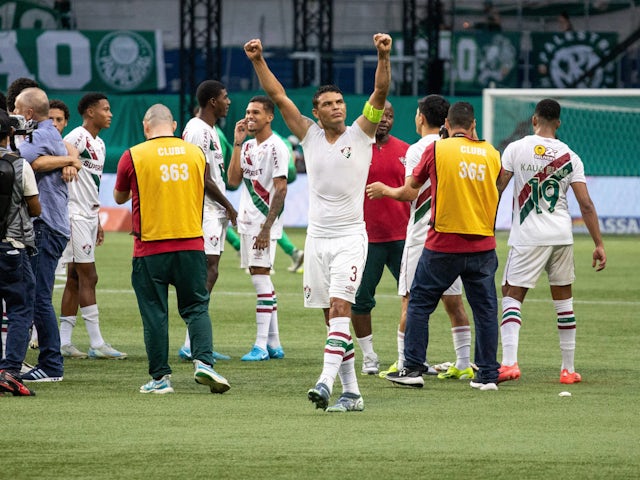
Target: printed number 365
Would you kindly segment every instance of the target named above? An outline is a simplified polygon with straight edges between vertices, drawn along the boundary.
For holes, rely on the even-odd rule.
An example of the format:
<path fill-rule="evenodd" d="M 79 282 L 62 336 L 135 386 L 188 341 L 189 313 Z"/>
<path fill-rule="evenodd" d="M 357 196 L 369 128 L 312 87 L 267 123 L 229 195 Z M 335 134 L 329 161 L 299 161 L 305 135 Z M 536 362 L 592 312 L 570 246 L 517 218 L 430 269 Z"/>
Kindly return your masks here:
<path fill-rule="evenodd" d="M 189 179 L 189 172 L 188 165 L 184 163 L 180 164 L 172 164 L 168 165 L 164 164 L 160 166 L 161 174 L 161 180 L 165 182 L 172 181 L 178 181 L 180 180 L 185 181 Z"/>
<path fill-rule="evenodd" d="M 471 180 L 476 180 L 481 182 L 485 180 L 485 175 L 486 165 L 482 164 L 478 165 L 474 163 L 468 163 L 461 161 L 459 165 L 459 174 L 460 178 L 464 179 L 468 178 Z"/>

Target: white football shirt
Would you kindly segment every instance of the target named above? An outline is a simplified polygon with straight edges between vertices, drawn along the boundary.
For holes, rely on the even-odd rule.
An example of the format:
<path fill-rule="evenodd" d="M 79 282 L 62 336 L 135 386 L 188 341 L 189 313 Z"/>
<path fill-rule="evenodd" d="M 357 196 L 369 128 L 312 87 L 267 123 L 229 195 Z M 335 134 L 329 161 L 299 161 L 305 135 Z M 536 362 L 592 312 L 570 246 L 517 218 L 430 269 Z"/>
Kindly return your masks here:
<path fill-rule="evenodd" d="M 333 144 L 326 141 L 325 132 L 315 123 L 311 125 L 301 143 L 304 151 L 309 190 L 309 209 L 307 235 L 317 237 L 335 237 L 366 233 L 363 212 L 364 192 L 372 157 L 371 145 L 375 142 L 374 138 L 368 136 L 355 121 Z"/>
<path fill-rule="evenodd" d="M 275 192 L 273 179 L 279 177 L 287 177 L 290 150 L 280 137 L 274 134 L 258 145 L 256 138 L 246 141 L 242 146 L 240 157 L 240 165 L 243 175 L 243 183 L 237 220 L 238 232 L 242 234 L 258 235 L 269 212 L 271 201 Z M 279 239 L 282 235 L 282 220 L 280 215 L 271 228 L 271 239 Z"/>
<path fill-rule="evenodd" d="M 557 139 L 543 137 L 536 135 L 530 135 L 508 145 L 502 156 L 503 169 L 513 172 L 514 190 L 512 223 L 508 245 L 566 245 L 573 244 L 572 223 L 566 195 L 571 183 L 577 182 L 586 183 L 583 162 L 566 144 Z"/>
<path fill-rule="evenodd" d="M 430 227 L 429 223 L 431 215 L 431 183 L 428 177 L 426 181 L 419 190 L 418 197 L 411 202 L 410 216 L 408 224 L 405 245 L 407 246 L 424 245 Z M 411 145 L 408 149 L 406 154 L 405 173 L 406 177 L 412 176 L 413 169 L 418 165 L 423 154 L 428 145 L 436 141 L 440 138 L 438 134 L 430 134 L 423 137 L 417 142 Z"/>
<path fill-rule="evenodd" d="M 69 201 L 68 206 L 70 215 L 81 215 L 87 217 L 97 216 L 100 208 L 99 195 L 99 189 L 106 156 L 106 149 L 103 140 L 99 137 L 95 137 L 82 126 L 78 126 L 63 138 L 79 150 L 82 166 L 75 181 L 68 183 L 69 195 Z"/>
<path fill-rule="evenodd" d="M 224 159 L 220 140 L 216 129 L 197 117 L 193 117 L 186 125 L 182 135 L 184 140 L 200 147 L 204 153 L 209 167 L 211 178 L 223 195 L 226 193 L 226 187 L 223 179 L 224 165 Z M 205 210 L 212 210 L 217 218 L 223 218 L 227 216 L 225 208 L 217 202 L 213 200 L 207 195 L 205 195 Z"/>

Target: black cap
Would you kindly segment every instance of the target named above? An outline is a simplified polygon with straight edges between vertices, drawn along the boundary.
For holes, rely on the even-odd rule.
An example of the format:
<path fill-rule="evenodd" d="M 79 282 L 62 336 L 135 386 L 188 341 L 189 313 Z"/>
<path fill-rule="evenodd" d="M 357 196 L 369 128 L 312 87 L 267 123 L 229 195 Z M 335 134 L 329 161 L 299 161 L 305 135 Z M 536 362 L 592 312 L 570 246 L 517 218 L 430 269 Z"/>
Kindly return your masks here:
<path fill-rule="evenodd" d="M 11 130 L 10 120 L 9 117 L 8 113 L 4 110 L 0 109 L 0 134 L 6 135 L 10 134 Z"/>

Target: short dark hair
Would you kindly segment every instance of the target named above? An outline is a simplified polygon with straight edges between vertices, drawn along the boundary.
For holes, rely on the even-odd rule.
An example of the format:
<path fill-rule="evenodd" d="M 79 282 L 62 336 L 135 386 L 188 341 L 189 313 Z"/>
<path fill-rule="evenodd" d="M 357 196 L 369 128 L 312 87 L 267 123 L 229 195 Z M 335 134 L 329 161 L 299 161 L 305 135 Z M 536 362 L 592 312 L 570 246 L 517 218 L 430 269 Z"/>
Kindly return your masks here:
<path fill-rule="evenodd" d="M 468 131 L 475 119 L 474 108 L 469 102 L 455 102 L 449 109 L 447 117 L 449 123 L 452 128 L 462 128 Z"/>
<path fill-rule="evenodd" d="M 69 120 L 70 116 L 70 111 L 68 107 L 62 100 L 56 99 L 50 99 L 49 102 L 49 108 L 52 109 L 57 109 L 62 110 L 64 114 L 65 120 Z"/>
<path fill-rule="evenodd" d="M 8 87 L 6 95 L 7 109 L 9 112 L 13 112 L 15 109 L 15 99 L 24 89 L 33 87 L 38 88 L 40 87 L 39 83 L 35 80 L 28 78 L 24 77 L 20 77 L 12 82 Z"/>
<path fill-rule="evenodd" d="M 335 85 L 330 84 L 328 85 L 324 85 L 319 87 L 316 91 L 312 99 L 313 108 L 318 108 L 318 100 L 321 95 L 328 92 L 334 92 L 343 95 L 343 93 L 339 87 Z"/>
<path fill-rule="evenodd" d="M 84 95 L 80 100 L 77 107 L 78 112 L 81 116 L 91 107 L 98 103 L 102 100 L 109 100 L 105 94 L 97 92 L 92 92 Z"/>
<path fill-rule="evenodd" d="M 273 102 L 269 97 L 262 95 L 257 95 L 252 97 L 249 101 L 249 103 L 254 102 L 261 103 L 263 106 L 266 112 L 269 113 L 273 114 L 275 109 L 275 106 Z"/>
<path fill-rule="evenodd" d="M 555 100 L 551 99 L 542 99 L 536 106 L 534 114 L 538 117 L 548 121 L 560 119 L 561 107 L 559 103 Z"/>
<path fill-rule="evenodd" d="M 196 92 L 196 96 L 198 101 L 198 105 L 203 109 L 211 98 L 216 98 L 220 95 L 222 91 L 226 89 L 225 85 L 221 82 L 214 80 L 204 80 L 198 87 Z"/>
<path fill-rule="evenodd" d="M 420 114 L 424 115 L 429 126 L 434 128 L 442 126 L 447 116 L 450 105 L 448 101 L 443 97 L 439 95 L 428 95 L 418 101 L 418 109 Z"/>

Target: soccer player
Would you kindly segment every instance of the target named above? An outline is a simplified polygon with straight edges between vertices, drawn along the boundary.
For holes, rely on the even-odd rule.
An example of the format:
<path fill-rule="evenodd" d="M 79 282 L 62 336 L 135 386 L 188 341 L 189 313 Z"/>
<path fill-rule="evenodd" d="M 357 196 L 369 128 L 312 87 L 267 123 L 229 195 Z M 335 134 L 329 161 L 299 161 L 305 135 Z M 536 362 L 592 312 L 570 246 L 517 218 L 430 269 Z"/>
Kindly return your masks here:
<path fill-rule="evenodd" d="M 175 288 L 180 315 L 187 325 L 191 339 L 195 381 L 210 388 L 211 393 L 223 393 L 231 388 L 228 381 L 213 369 L 212 338 L 212 325 L 208 310 L 210 297 L 206 287 L 207 268 L 204 250 L 202 220 L 205 191 L 205 157 L 201 148 L 173 136 L 177 125 L 169 109 L 160 103 L 148 108 L 143 120 L 144 135 L 147 140 L 125 151 L 118 164 L 114 200 L 120 205 L 132 199 L 132 214 L 134 239 L 132 283 L 137 298 L 143 324 L 145 345 L 152 379 L 140 387 L 140 393 L 165 394 L 174 392 L 170 379 L 172 370 L 168 362 L 168 287 L 171 283 Z"/>
<path fill-rule="evenodd" d="M 373 346 L 372 317 L 371 313 L 376 304 L 375 292 L 386 266 L 394 277 L 398 281 L 410 210 L 409 204 L 386 199 L 374 202 L 365 195 L 363 209 L 368 241 L 367 258 L 361 283 L 356 295 L 351 317 L 357 342 L 363 353 L 363 361 L 361 373 L 375 375 L 379 374 L 379 362 Z M 386 101 L 383 115 L 376 131 L 375 137 L 376 141 L 372 148 L 372 159 L 368 174 L 367 183 L 378 181 L 385 182 L 396 188 L 404 184 L 405 177 L 405 157 L 409 144 L 389 134 L 394 124 L 394 111 L 391 103 Z"/>
<path fill-rule="evenodd" d="M 400 271 L 398 292 L 402 297 L 402 305 L 400 321 L 397 334 L 398 360 L 387 370 L 379 374 L 384 379 L 388 373 L 396 372 L 404 367 L 404 341 L 407 310 L 411 288 L 418 263 L 430 226 L 432 198 L 431 193 L 431 182 L 428 178 L 419 189 L 412 188 L 413 170 L 418 164 L 427 146 L 440 139 L 440 131 L 445 122 L 450 102 L 438 95 L 430 95 L 419 100 L 415 120 L 417 133 L 421 136 L 420 140 L 409 147 L 406 153 L 405 180 L 403 187 L 393 188 L 380 182 L 375 182 L 366 186 L 367 195 L 373 199 L 388 197 L 398 200 L 411 201 L 411 214 L 406 230 L 406 238 Z M 442 302 L 450 319 L 454 348 L 456 352 L 456 363 L 448 368 L 446 372 L 439 372 L 438 378 L 472 379 L 474 375 L 470 362 L 471 332 L 468 319 L 462 301 L 462 280 L 458 277 L 451 286 L 442 294 Z M 431 374 L 437 373 L 431 366 L 424 373 Z"/>
<path fill-rule="evenodd" d="M 73 129 L 64 140 L 74 146 L 80 154 L 82 168 L 78 173 L 78 179 L 69 184 L 69 210 L 71 229 L 71 237 L 62 255 L 62 262 L 66 264 L 67 276 L 61 304 L 60 327 L 61 352 L 64 357 L 73 358 L 119 359 L 127 358 L 127 354 L 114 348 L 103 339 L 99 322 L 99 311 L 96 298 L 96 288 L 98 277 L 95 262 L 95 247 L 103 244 L 104 234 L 99 218 L 99 187 L 105 163 L 106 151 L 105 145 L 99 134 L 102 130 L 110 127 L 113 115 L 107 97 L 101 93 L 87 93 L 80 99 L 77 109 L 83 120 L 82 125 Z M 72 334 L 77 320 L 78 306 L 91 343 L 87 353 L 80 350 L 72 343 Z"/>
<path fill-rule="evenodd" d="M 207 276 L 206 287 L 210 294 L 219 275 L 218 269 L 220 257 L 224 248 L 227 226 L 230 220 L 235 226 L 237 214 L 236 210 L 226 197 L 226 187 L 223 179 L 224 165 L 224 160 L 221 142 L 215 126 L 219 119 L 226 117 L 231 102 L 225 87 L 221 82 L 213 80 L 206 80 L 199 85 L 196 92 L 199 107 L 197 115 L 190 120 L 185 127 L 182 136 L 184 140 L 200 147 L 203 151 L 207 160 L 205 182 L 205 206 L 203 220 L 203 225 L 207 263 Z M 179 356 L 185 360 L 191 360 L 191 340 L 187 331 L 184 344 L 179 351 Z M 229 356 L 214 351 L 214 358 L 218 360 L 229 360 Z"/>
<path fill-rule="evenodd" d="M 570 186 L 581 209 L 582 217 L 595 245 L 591 263 L 599 272 L 606 267 L 606 255 L 600 231 L 596 210 L 587 189 L 583 163 L 577 154 L 555 136 L 560 124 L 561 105 L 554 99 L 543 99 L 536 105 L 532 120 L 534 133 L 508 145 L 503 154 L 503 171 L 497 184 L 501 192 L 514 177 L 513 218 L 508 244 L 510 248 L 503 273 L 501 335 L 503 356 L 498 381 L 517 380 L 520 376 L 517 354 L 520 327 L 522 322 L 521 307 L 529 288 L 533 288 L 544 269 L 547 274 L 556 315 L 561 355 L 560 383 L 571 384 L 581 382 L 581 375 L 575 371 L 574 358 L 576 339 L 576 322 L 573 307 L 572 284 L 575 279 L 573 247 L 572 220 L 568 209 L 567 192 Z"/>
<path fill-rule="evenodd" d="M 236 186 L 243 182 L 237 223 L 241 241 L 241 267 L 249 269 L 257 296 L 256 309 L 257 334 L 255 342 L 251 350 L 240 359 L 244 361 L 263 361 L 271 358 L 282 359 L 284 355 L 279 335 L 276 291 L 270 277 L 270 270 L 273 266 L 278 239 L 282 234 L 282 222 L 280 215 L 283 210 L 287 187 L 287 177 L 289 149 L 279 136 L 272 132 L 271 123 L 274 117 L 274 104 L 267 96 L 254 96 L 249 101 L 244 119 L 238 121 L 235 126 L 233 151 L 228 171 L 228 181 L 231 186 Z M 243 144 L 248 134 L 254 137 Z"/>
<path fill-rule="evenodd" d="M 286 93 L 282 85 L 270 70 L 262 53 L 262 45 L 259 39 L 250 40 L 243 46 L 263 88 L 278 107 L 289 129 L 300 139 L 305 153 L 310 195 L 309 221 L 305 246 L 304 299 L 306 307 L 323 309 L 325 321 L 329 328 L 325 343 L 323 369 L 315 386 L 307 392 L 308 399 L 317 407 L 330 412 L 362 411 L 364 407 L 355 369 L 354 348 L 350 330 L 351 307 L 361 280 L 367 253 L 367 238 L 363 215 L 363 198 L 376 130 L 382 116 L 391 78 L 390 62 L 391 36 L 379 33 L 372 37 L 378 54 L 373 93 L 365 104 L 363 112 L 352 125 L 346 126 L 346 106 L 341 90 L 335 85 L 321 86 L 314 95 L 312 112 L 317 121 L 304 117 Z M 327 407 L 336 377 L 340 377 L 343 392 L 335 405 Z"/>
<path fill-rule="evenodd" d="M 60 133 L 62 136 L 64 129 L 68 126 L 68 122 L 70 117 L 70 112 L 68 107 L 63 101 L 56 99 L 50 99 L 49 103 L 50 107 L 49 112 L 49 119 L 53 121 L 54 126 Z"/>

